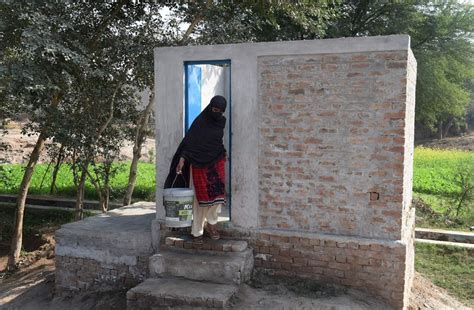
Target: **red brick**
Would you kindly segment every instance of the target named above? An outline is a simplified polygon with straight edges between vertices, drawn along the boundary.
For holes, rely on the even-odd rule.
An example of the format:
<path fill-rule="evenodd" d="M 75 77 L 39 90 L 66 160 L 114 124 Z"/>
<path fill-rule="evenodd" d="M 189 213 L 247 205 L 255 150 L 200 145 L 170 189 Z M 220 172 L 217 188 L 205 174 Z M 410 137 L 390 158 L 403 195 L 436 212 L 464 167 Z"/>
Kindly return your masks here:
<path fill-rule="evenodd" d="M 334 182 L 335 180 L 333 176 L 319 176 L 319 180 L 321 181 L 328 182 Z"/>
<path fill-rule="evenodd" d="M 346 248 L 347 247 L 347 243 L 343 242 L 337 242 L 337 247 L 340 248 Z"/>
<path fill-rule="evenodd" d="M 310 239 L 306 238 L 299 238 L 299 244 L 304 245 L 310 245 Z"/>
<path fill-rule="evenodd" d="M 269 254 L 275 255 L 279 255 L 280 251 L 281 250 L 277 247 L 270 247 L 269 252 L 271 253 Z"/>
<path fill-rule="evenodd" d="M 290 256 L 295 258 L 296 257 L 301 257 L 302 255 L 303 254 L 299 251 L 295 250 L 291 250 L 290 255 Z"/>
<path fill-rule="evenodd" d="M 294 257 L 293 259 L 294 265 L 307 266 L 308 262 L 309 261 L 305 258 L 298 257 Z"/>
<path fill-rule="evenodd" d="M 368 68 L 370 65 L 370 63 L 364 62 L 362 63 L 352 63 L 351 66 L 352 69 L 361 69 Z"/>
<path fill-rule="evenodd" d="M 285 263 L 293 263 L 293 258 L 292 258 L 288 256 L 280 256 L 282 255 L 278 256 L 277 255 L 276 259 L 278 262 Z"/>
<path fill-rule="evenodd" d="M 324 246 L 329 247 L 336 247 L 337 245 L 336 241 L 332 240 L 325 240 L 324 242 Z"/>
<path fill-rule="evenodd" d="M 355 242 L 349 242 L 348 244 L 348 248 L 353 249 L 359 249 L 359 244 Z"/>
<path fill-rule="evenodd" d="M 308 261 L 308 266 L 314 267 L 312 266 L 320 267 L 324 267 L 328 265 L 328 262 L 320 260 L 310 259 Z"/>
<path fill-rule="evenodd" d="M 293 244 L 297 244 L 299 241 L 299 237 L 290 237 L 289 240 L 290 243 Z"/>
<path fill-rule="evenodd" d="M 328 264 L 328 268 L 340 270 L 350 270 L 352 266 L 346 263 L 333 262 L 329 262 Z"/>
<path fill-rule="evenodd" d="M 406 68 L 407 66 L 408 65 L 404 62 L 390 62 L 387 64 L 387 68 Z"/>

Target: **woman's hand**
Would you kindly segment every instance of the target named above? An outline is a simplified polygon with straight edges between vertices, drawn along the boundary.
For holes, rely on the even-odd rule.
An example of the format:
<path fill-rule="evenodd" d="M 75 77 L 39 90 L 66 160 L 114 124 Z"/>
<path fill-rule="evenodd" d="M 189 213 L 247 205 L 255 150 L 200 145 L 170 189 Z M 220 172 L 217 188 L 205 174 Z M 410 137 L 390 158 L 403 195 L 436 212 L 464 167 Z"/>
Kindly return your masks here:
<path fill-rule="evenodd" d="M 186 160 L 182 157 L 181 157 L 178 164 L 176 168 L 176 172 L 177 174 L 181 174 L 182 173 L 182 169 L 184 165 L 185 161 Z"/>

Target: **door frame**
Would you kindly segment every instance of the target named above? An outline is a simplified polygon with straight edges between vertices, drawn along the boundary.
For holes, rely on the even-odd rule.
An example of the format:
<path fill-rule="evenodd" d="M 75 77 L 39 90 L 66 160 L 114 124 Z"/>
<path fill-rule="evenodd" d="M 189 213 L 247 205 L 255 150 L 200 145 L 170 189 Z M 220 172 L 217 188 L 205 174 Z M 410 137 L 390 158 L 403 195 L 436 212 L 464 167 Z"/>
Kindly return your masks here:
<path fill-rule="evenodd" d="M 191 125 L 187 123 L 188 105 L 188 87 L 187 87 L 189 78 L 188 73 L 187 67 L 190 65 L 227 65 L 229 69 L 229 80 L 228 84 L 229 88 L 229 98 L 226 98 L 229 112 L 228 116 L 229 116 L 228 122 L 229 140 L 228 160 L 229 162 L 229 187 L 228 191 L 229 199 L 228 203 L 229 213 L 229 221 L 233 220 L 232 219 L 232 210 L 231 206 L 232 196 L 232 133 L 232 72 L 231 59 L 224 59 L 220 60 L 208 60 L 188 61 L 184 61 L 183 65 L 184 71 L 184 116 L 183 114 L 184 122 L 184 134 L 187 130 L 187 128 Z"/>

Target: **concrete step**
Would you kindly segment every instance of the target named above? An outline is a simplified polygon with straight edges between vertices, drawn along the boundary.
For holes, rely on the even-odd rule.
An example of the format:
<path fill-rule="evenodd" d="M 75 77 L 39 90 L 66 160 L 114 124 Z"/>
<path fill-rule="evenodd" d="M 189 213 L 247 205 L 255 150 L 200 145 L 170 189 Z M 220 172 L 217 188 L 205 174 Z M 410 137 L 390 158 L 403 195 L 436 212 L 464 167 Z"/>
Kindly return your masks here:
<path fill-rule="evenodd" d="M 253 253 L 251 249 L 247 249 L 241 252 L 236 252 L 190 251 L 183 249 L 175 249 L 171 250 L 165 250 L 150 257 L 149 263 L 150 277 L 170 277 L 172 276 L 185 278 L 190 280 L 207 281 L 215 283 L 230 284 L 240 284 L 249 280 L 252 272 L 254 262 L 253 257 Z"/>
<path fill-rule="evenodd" d="M 127 292 L 127 310 L 156 309 L 167 309 L 171 308 L 188 309 L 195 309 L 199 307 L 206 308 L 224 308 L 227 304 L 229 300 L 238 290 L 237 285 L 231 285 L 200 282 L 177 278 L 150 278 L 133 288 Z"/>
<path fill-rule="evenodd" d="M 174 248 L 181 248 L 188 249 L 205 250 L 227 252 L 241 252 L 248 248 L 248 245 L 246 241 L 236 240 L 223 239 L 217 240 L 205 239 L 203 244 L 195 243 L 190 236 L 186 236 L 172 237 L 165 237 L 165 246 L 162 247 L 167 249 Z"/>

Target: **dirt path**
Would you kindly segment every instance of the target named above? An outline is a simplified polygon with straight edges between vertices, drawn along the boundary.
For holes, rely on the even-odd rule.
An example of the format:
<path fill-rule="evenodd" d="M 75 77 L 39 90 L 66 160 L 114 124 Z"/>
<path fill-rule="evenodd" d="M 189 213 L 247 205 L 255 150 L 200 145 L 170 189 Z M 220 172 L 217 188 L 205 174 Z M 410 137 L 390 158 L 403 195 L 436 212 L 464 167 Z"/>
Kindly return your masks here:
<path fill-rule="evenodd" d="M 117 310 L 126 309 L 125 291 L 104 293 L 78 294 L 71 298 L 67 298 L 54 296 L 54 259 L 42 259 L 7 279 L 0 280 L 0 309 L 5 309 L 40 310 L 61 310 L 66 309 L 71 310 L 94 309 L 109 310 L 113 309 Z M 240 310 L 255 309 L 354 309 L 387 309 L 384 304 L 361 294 L 349 291 L 345 294 L 331 294 L 331 296 L 310 296 L 306 294 L 297 294 L 284 286 L 276 284 L 257 288 L 247 285 L 242 286 L 240 293 L 231 300 L 231 308 Z M 412 294 L 412 302 L 409 310 L 422 309 L 453 309 L 460 310 L 469 308 L 464 306 L 444 290 L 434 285 L 429 280 L 416 273 Z"/>
<path fill-rule="evenodd" d="M 464 305 L 455 298 L 449 294 L 446 290 L 435 285 L 431 281 L 420 274 L 421 273 L 416 272 L 412 290 L 411 302 L 412 306 L 409 310 L 422 309 L 449 309 L 464 310 L 473 309 Z"/>
<path fill-rule="evenodd" d="M 450 137 L 439 140 L 440 139 L 435 139 L 417 142 L 416 145 L 421 145 L 426 147 L 444 149 L 456 149 L 468 151 L 474 151 L 474 131 L 461 137 Z"/>
<path fill-rule="evenodd" d="M 36 135 L 28 136 L 21 134 L 21 130 L 16 128 L 10 129 L 6 135 L 0 135 L 1 142 L 6 145 L 6 149 L 0 149 L 0 163 L 18 164 L 27 162 L 30 154 L 34 147 L 37 137 Z M 154 160 L 155 152 L 155 140 L 148 138 L 145 142 L 142 148 L 142 155 L 140 159 L 141 161 L 150 162 Z M 127 142 L 121 150 L 118 161 L 127 161 L 132 159 L 133 155 L 133 146 L 131 142 Z M 50 161 L 46 151 L 45 150 L 40 158 L 40 162 L 48 162 Z M 46 146 L 51 145 L 51 141 L 47 141 Z"/>

